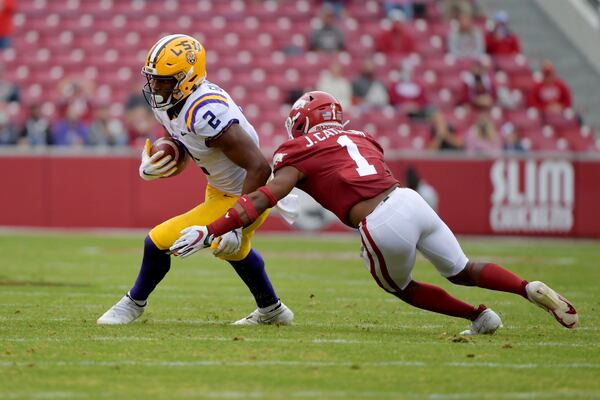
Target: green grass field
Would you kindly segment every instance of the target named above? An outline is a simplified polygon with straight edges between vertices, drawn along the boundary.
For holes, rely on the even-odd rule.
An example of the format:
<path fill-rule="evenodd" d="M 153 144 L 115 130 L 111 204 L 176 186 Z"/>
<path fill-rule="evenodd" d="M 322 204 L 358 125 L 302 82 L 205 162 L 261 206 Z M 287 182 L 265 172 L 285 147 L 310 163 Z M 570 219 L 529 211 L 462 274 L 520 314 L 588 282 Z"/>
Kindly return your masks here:
<path fill-rule="evenodd" d="M 235 327 L 228 324 L 255 309 L 250 294 L 228 265 L 213 258 L 208 252 L 185 260 L 174 260 L 170 273 L 151 297 L 148 311 L 132 325 L 115 327 L 97 326 L 94 321 L 128 289 L 137 275 L 144 234 L 111 236 L 87 234 L 0 234 L 0 399 L 150 399 L 229 398 L 320 399 L 600 399 L 600 293 L 600 242 L 520 239 L 463 239 L 464 249 L 471 258 L 498 262 L 527 278 L 544 280 L 574 302 L 580 314 L 581 328 L 573 331 L 562 328 L 552 317 L 517 296 L 458 286 L 445 282 L 425 260 L 418 259 L 415 278 L 440 284 L 451 293 L 475 304 L 486 303 L 501 314 L 505 326 L 493 336 L 462 339 L 455 334 L 468 327 L 467 322 L 414 309 L 378 288 L 358 257 L 358 241 L 352 237 L 276 237 L 257 234 L 255 244 L 265 257 L 270 275 L 282 299 L 296 314 L 295 326 Z"/>

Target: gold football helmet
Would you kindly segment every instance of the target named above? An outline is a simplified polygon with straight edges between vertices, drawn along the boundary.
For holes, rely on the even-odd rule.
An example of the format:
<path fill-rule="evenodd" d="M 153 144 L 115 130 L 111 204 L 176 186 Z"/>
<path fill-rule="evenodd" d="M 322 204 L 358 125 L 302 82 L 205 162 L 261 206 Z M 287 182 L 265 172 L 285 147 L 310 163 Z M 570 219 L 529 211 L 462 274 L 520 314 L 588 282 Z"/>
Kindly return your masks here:
<path fill-rule="evenodd" d="M 189 96 L 204 80 L 206 76 L 206 53 L 204 48 L 197 40 L 190 36 L 182 34 L 176 34 L 162 37 L 149 51 L 142 73 L 146 77 L 147 82 L 143 90 L 144 97 L 151 107 L 161 110 L 167 110 Z"/>

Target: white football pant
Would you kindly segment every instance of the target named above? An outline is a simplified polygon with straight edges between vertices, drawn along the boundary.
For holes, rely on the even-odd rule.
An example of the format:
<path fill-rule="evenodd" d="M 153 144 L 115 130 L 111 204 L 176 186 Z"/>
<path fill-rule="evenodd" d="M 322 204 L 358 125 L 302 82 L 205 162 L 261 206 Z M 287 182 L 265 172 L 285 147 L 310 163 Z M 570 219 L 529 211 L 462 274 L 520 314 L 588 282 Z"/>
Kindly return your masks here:
<path fill-rule="evenodd" d="M 368 215 L 359 225 L 359 230 L 363 247 L 362 256 L 368 269 L 378 284 L 386 291 L 395 292 L 405 289 L 411 280 L 417 249 L 434 265 L 442 276 L 449 277 L 456 275 L 466 266 L 468 260 L 453 233 L 434 211 L 417 192 L 406 188 L 397 188 Z"/>

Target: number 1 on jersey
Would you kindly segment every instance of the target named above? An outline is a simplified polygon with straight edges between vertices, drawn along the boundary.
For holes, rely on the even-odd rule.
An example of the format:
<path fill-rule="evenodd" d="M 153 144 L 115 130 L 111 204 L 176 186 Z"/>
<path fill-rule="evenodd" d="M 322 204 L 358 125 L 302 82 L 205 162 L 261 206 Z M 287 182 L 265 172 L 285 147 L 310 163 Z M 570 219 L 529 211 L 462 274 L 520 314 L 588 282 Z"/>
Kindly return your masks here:
<path fill-rule="evenodd" d="M 377 172 L 374 166 L 368 163 L 368 162 L 360 153 L 356 144 L 347 136 L 343 135 L 338 138 L 337 143 L 346 148 L 350 156 L 357 166 L 356 170 L 360 177 L 365 176 L 376 174 Z"/>

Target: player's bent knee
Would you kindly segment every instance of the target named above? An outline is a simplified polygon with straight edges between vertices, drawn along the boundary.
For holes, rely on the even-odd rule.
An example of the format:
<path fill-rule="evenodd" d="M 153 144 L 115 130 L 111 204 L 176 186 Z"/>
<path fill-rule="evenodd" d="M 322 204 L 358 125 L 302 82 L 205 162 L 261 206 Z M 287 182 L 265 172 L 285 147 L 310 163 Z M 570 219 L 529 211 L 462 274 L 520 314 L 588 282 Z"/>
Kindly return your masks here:
<path fill-rule="evenodd" d="M 447 277 L 448 280 L 453 283 L 458 285 L 469 286 L 473 286 L 473 284 L 469 282 L 468 277 L 468 276 L 464 268 L 462 271 L 457 274 L 453 276 Z"/>
<path fill-rule="evenodd" d="M 162 232 L 161 225 L 158 225 L 149 232 L 148 237 L 158 249 L 163 250 L 167 250 L 171 246 L 174 241 L 170 241 Z"/>
<path fill-rule="evenodd" d="M 149 233 L 145 238 L 144 243 L 144 248 L 147 249 L 157 249 L 158 247 L 151 237 Z"/>
<path fill-rule="evenodd" d="M 482 268 L 487 264 L 481 263 L 469 261 L 463 269 L 458 274 L 446 278 L 453 283 L 458 285 L 469 286 L 476 286 L 479 279 L 479 275 Z"/>
<path fill-rule="evenodd" d="M 392 294 L 407 303 L 412 304 L 413 299 L 415 295 L 418 284 L 414 281 L 411 280 L 406 287 L 402 290 L 391 292 Z"/>

